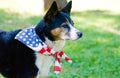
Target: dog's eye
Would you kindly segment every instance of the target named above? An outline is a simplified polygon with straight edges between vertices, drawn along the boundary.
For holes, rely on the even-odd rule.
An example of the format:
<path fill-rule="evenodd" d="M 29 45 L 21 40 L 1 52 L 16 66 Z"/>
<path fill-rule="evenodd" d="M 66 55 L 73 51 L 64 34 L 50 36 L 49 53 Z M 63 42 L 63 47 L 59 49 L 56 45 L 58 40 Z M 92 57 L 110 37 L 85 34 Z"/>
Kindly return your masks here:
<path fill-rule="evenodd" d="M 63 28 L 69 32 L 70 30 L 70 28 L 68 24 L 67 23 L 63 23 L 62 26 Z"/>
<path fill-rule="evenodd" d="M 62 26 L 62 27 L 66 28 L 70 28 L 69 27 L 67 23 L 63 23 Z"/>

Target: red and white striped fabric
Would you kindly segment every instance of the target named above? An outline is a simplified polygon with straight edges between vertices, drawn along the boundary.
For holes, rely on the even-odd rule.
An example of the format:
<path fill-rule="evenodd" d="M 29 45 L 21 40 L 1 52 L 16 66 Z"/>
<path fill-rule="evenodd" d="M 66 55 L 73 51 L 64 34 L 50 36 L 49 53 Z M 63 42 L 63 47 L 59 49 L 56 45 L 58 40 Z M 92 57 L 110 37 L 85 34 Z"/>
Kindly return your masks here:
<path fill-rule="evenodd" d="M 51 56 L 54 56 L 55 58 L 54 72 L 56 75 L 56 76 L 60 73 L 61 69 L 61 62 L 60 57 L 64 59 L 66 61 L 70 63 L 72 63 L 72 60 L 63 52 L 62 51 L 58 52 L 54 52 L 51 48 L 47 46 L 46 49 L 44 46 L 39 52 L 39 53 Z"/>
<path fill-rule="evenodd" d="M 54 68 L 54 72 L 57 76 L 60 72 L 61 70 L 61 62 L 60 57 L 61 57 L 66 61 L 70 63 L 72 63 L 72 61 L 64 52 L 60 51 L 61 52 L 56 52 L 55 55 L 55 63 Z"/>

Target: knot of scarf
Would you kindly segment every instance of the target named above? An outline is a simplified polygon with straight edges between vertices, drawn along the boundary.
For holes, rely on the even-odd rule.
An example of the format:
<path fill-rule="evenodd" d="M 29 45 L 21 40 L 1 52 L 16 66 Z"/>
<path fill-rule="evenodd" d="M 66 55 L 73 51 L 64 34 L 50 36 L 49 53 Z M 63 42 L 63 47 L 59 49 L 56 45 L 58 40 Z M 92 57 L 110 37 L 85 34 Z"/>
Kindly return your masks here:
<path fill-rule="evenodd" d="M 50 56 L 54 56 L 55 58 L 54 71 L 54 72 L 56 75 L 57 76 L 61 71 L 61 66 L 62 64 L 60 58 L 62 58 L 66 61 L 70 63 L 72 63 L 72 60 L 62 51 L 60 51 L 56 52 L 52 50 L 48 45 L 47 47 L 43 47 L 39 52 L 39 53 Z"/>

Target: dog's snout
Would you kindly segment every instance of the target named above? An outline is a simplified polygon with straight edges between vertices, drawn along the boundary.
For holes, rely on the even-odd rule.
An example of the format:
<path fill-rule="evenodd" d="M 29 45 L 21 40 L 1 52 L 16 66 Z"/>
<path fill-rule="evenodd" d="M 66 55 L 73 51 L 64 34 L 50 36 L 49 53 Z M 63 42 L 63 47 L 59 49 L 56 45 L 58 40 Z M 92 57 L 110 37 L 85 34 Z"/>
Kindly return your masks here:
<path fill-rule="evenodd" d="M 77 32 L 77 35 L 80 37 L 78 38 L 82 37 L 83 34 L 81 32 Z"/>

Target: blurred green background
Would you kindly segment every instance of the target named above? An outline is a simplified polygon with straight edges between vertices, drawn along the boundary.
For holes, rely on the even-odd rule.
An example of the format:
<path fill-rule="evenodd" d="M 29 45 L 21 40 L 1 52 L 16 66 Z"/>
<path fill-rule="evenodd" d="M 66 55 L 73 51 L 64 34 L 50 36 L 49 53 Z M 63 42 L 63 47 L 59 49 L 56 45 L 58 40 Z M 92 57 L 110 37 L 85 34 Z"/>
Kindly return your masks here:
<path fill-rule="evenodd" d="M 62 71 L 59 76 L 59 78 L 120 78 L 120 12 L 119 12 L 108 10 L 103 9 L 89 10 L 90 9 L 83 11 L 72 11 L 71 16 L 75 24 L 75 27 L 79 29 L 82 33 L 83 31 L 83 37 L 80 39 L 76 41 L 68 41 L 63 49 L 63 50 L 73 61 L 73 63 L 72 64 L 66 63 L 65 61 L 61 61 L 63 62 L 62 68 Z M 0 7 L 0 29 L 3 29 L 8 31 L 17 29 L 29 27 L 37 24 L 43 16 L 44 15 L 36 15 L 26 12 L 28 13 L 24 13 L 14 12 L 14 10 L 11 11 L 10 9 Z M 51 71 L 48 78 L 55 78 L 53 71 L 53 68 L 51 68 Z M 3 78 L 1 75 L 0 78 Z M 0 0 L 0 4 L 2 0 Z"/>

